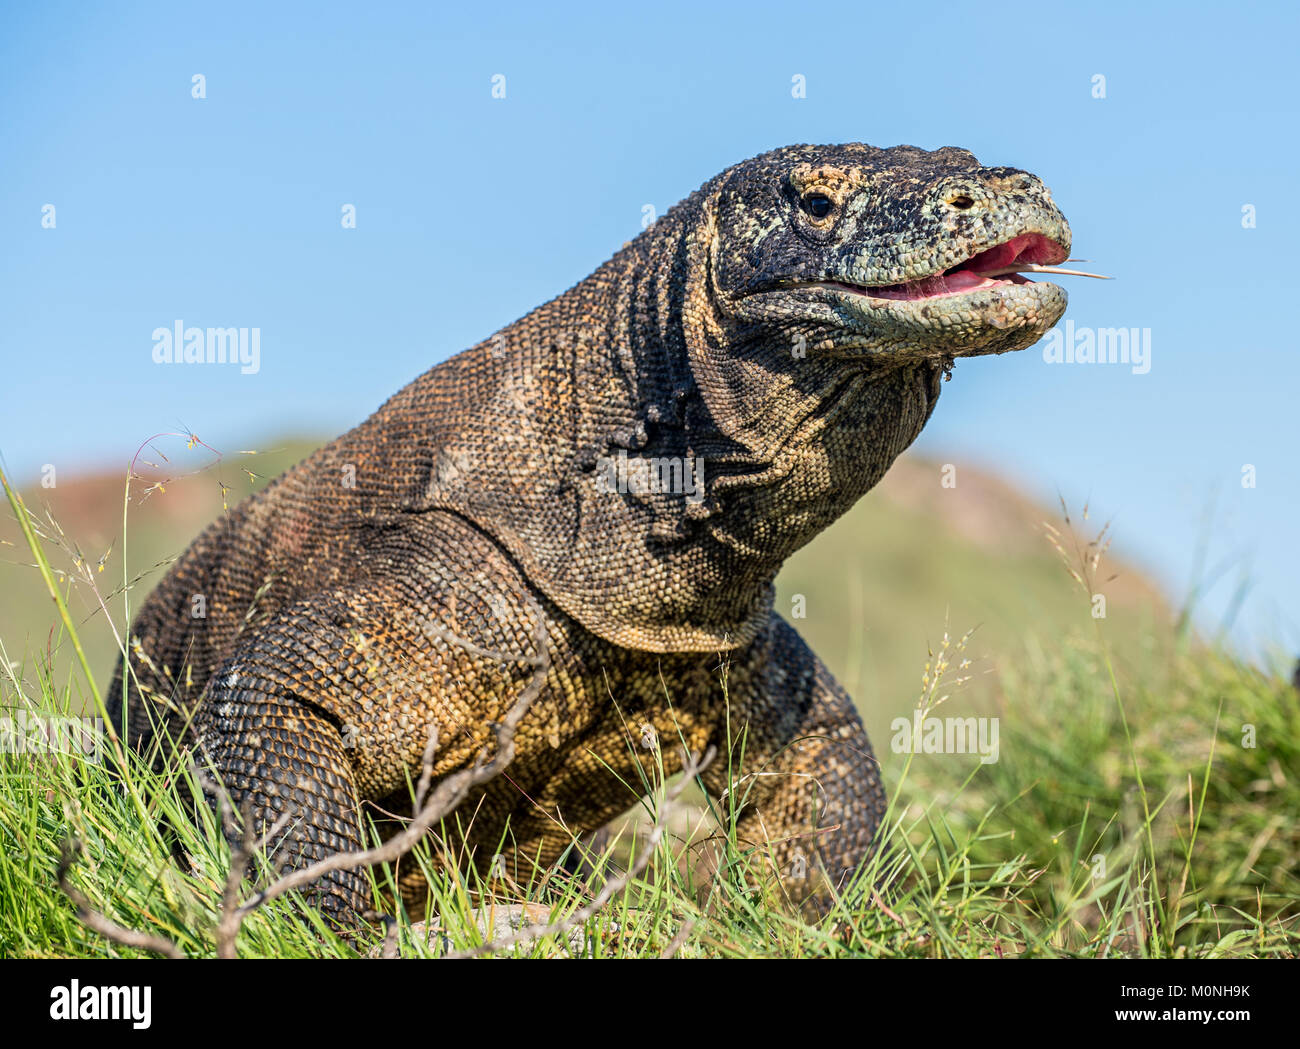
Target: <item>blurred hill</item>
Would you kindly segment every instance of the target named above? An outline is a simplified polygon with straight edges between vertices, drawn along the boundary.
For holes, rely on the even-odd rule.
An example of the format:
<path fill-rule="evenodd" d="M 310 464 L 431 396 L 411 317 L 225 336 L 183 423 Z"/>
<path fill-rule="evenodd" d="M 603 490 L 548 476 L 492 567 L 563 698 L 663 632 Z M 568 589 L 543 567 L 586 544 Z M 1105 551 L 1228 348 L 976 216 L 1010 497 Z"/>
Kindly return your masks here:
<path fill-rule="evenodd" d="M 879 486 L 825 534 L 790 560 L 778 581 L 777 609 L 792 621 L 855 698 L 877 740 L 893 717 L 909 714 L 919 695 L 928 646 L 938 646 L 946 630 L 953 640 L 975 628 L 963 654 L 972 661 L 962 705 L 996 703 L 1003 676 L 1074 635 L 1092 631 L 1091 604 L 1049 540 L 1045 522 L 1061 532 L 1060 543 L 1074 550 L 1061 508 L 1039 507 L 999 478 L 961 465 L 955 487 L 941 486 L 942 463 L 904 455 Z M 209 521 L 316 448 L 316 442 L 286 439 L 259 451 L 221 455 L 172 439 L 149 446 L 136 469 L 150 479 L 133 482 L 123 541 L 125 469 L 115 474 L 56 479 L 55 487 L 27 486 L 23 496 L 58 549 L 50 552 L 52 564 L 63 572 L 91 667 L 106 687 L 115 662 L 116 642 L 95 593 L 97 588 L 119 629 L 124 619 L 123 580 L 130 579 L 130 608 L 137 608 L 168 566 Z M 52 658 L 57 669 L 71 670 L 70 657 L 54 629 L 56 614 L 6 508 L 0 524 L 0 635 L 11 661 Z M 1120 664 L 1152 665 L 1172 643 L 1171 610 L 1156 588 L 1139 571 L 1106 555 L 1096 573 L 1107 604 L 1103 627 Z M 1083 544 L 1099 529 L 1071 509 Z"/>
<path fill-rule="evenodd" d="M 857 702 L 874 738 L 883 746 L 886 727 L 895 716 L 909 716 L 917 701 L 930 652 L 939 648 L 946 633 L 955 642 L 972 631 L 960 658 L 970 659 L 969 682 L 961 687 L 961 707 L 997 704 L 1005 678 L 1081 638 L 1093 639 L 1098 625 L 1111 647 L 1119 674 L 1134 670 L 1149 684 L 1160 678 L 1173 646 L 1174 612 L 1156 585 L 1134 566 L 1104 550 L 1088 593 L 1071 575 L 1105 523 L 1086 519 L 1083 507 L 1067 507 L 1072 521 L 1067 525 L 1062 507 L 1041 507 L 1002 479 L 966 465 L 957 467 L 955 487 L 942 487 L 943 463 L 905 453 L 876 488 L 820 537 L 789 560 L 777 582 L 777 610 L 790 619 L 798 593 L 804 595 L 806 618 L 791 620 Z M 1089 592 L 1105 596 L 1105 619 L 1094 623 Z M 1053 545 L 1051 528 L 1069 560 Z"/>
<path fill-rule="evenodd" d="M 70 478 L 56 473 L 53 486 L 23 485 L 22 497 L 38 523 L 52 567 L 63 574 L 64 591 L 90 665 L 102 690 L 107 690 L 117 662 L 118 642 L 101 605 L 106 606 L 119 632 L 126 619 L 124 600 L 137 610 L 171 564 L 208 523 L 289 468 L 323 443 L 299 438 L 275 442 L 255 451 L 219 452 L 174 436 L 152 441 L 137 457 L 128 506 L 125 500 L 128 469 Z M 0 639 L 11 662 L 47 661 L 60 672 L 75 673 L 70 645 L 60 643 L 58 614 L 34 565 L 8 505 L 0 515 Z"/>

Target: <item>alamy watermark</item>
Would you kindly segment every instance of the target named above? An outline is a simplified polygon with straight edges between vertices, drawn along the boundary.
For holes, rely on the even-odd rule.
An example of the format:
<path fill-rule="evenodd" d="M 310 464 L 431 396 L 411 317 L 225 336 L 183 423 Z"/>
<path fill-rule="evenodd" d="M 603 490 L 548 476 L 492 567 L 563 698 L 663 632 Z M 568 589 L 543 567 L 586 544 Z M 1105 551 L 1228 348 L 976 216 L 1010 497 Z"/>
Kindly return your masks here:
<path fill-rule="evenodd" d="M 1051 328 L 1042 338 L 1044 362 L 1054 364 L 1129 364 L 1133 374 L 1147 374 L 1151 367 L 1151 328 L 1104 328 L 1076 327 L 1073 321 L 1067 319 L 1062 327 Z"/>
<path fill-rule="evenodd" d="M 159 327 L 152 331 L 153 346 L 152 359 L 158 364 L 238 364 L 242 374 L 256 374 L 260 368 L 260 327 L 214 328 L 185 327 L 184 322 L 178 318 L 171 328 Z"/>
<path fill-rule="evenodd" d="M 651 457 L 629 456 L 625 450 L 620 450 L 617 456 L 600 458 L 596 465 L 597 490 L 604 493 L 639 494 L 683 494 L 689 502 L 698 503 L 704 499 L 704 460 L 696 457 Z"/>
<path fill-rule="evenodd" d="M 978 754 L 982 763 L 988 764 L 997 763 L 999 756 L 999 719 L 984 717 L 925 717 L 918 708 L 911 719 L 899 716 L 891 721 L 891 748 L 894 753 L 933 754 Z"/>
<path fill-rule="evenodd" d="M 0 753 L 14 754 L 63 753 L 74 755 L 92 763 L 99 761 L 104 730 L 103 722 L 101 718 L 39 715 L 20 710 L 16 716 L 0 718 Z"/>
<path fill-rule="evenodd" d="M 49 1015 L 52 1020 L 130 1021 L 134 1030 L 145 1030 L 151 1026 L 151 985 L 123 985 L 119 986 L 83 985 L 75 978 L 67 985 L 56 985 L 51 989 Z"/>

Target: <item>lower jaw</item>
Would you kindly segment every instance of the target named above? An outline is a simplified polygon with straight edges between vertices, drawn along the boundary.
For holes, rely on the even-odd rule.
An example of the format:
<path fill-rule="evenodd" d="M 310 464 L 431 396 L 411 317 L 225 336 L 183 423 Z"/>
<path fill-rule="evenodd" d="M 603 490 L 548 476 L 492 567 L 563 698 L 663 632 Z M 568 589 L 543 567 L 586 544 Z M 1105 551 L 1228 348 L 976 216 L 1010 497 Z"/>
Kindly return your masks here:
<path fill-rule="evenodd" d="M 978 356 L 1005 353 L 1028 348 L 1045 334 L 1063 315 L 1067 302 L 1064 291 L 1055 285 L 1031 282 L 1032 292 L 1004 281 L 959 297 L 959 293 L 920 300 L 898 300 L 860 296 L 845 305 L 861 319 L 871 342 L 888 344 L 890 352 L 909 358 Z"/>

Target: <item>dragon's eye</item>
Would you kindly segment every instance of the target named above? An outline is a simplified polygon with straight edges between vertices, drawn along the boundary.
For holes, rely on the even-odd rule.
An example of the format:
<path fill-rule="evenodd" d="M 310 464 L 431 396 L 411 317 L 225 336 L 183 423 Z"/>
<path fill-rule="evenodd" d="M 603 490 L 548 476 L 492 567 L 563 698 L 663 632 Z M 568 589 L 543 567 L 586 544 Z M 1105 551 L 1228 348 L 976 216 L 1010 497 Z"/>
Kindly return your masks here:
<path fill-rule="evenodd" d="M 815 218 L 824 218 L 831 210 L 833 206 L 832 200 L 824 194 L 813 193 L 803 197 L 803 204 L 808 213 Z"/>

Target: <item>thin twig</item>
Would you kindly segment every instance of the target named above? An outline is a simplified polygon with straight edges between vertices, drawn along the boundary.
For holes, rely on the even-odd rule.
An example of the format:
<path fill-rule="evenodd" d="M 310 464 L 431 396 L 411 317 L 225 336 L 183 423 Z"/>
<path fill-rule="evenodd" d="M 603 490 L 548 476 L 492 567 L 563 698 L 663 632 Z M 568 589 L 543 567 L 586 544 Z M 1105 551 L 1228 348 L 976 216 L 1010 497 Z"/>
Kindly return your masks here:
<path fill-rule="evenodd" d="M 217 958 L 232 959 L 237 957 L 237 938 L 244 919 L 239 910 L 239 889 L 245 876 L 250 859 L 288 824 L 292 812 L 285 812 L 258 838 L 254 839 L 252 813 L 247 801 L 239 809 L 242 826 L 237 826 L 230 796 L 224 787 L 220 787 L 217 795 L 223 829 L 230 847 L 230 863 L 223 891 L 220 916 L 216 929 Z"/>
<path fill-rule="evenodd" d="M 694 782 L 695 777 L 711 763 L 716 753 L 716 748 L 711 745 L 700 760 L 684 754 L 681 778 L 666 794 L 643 851 L 624 873 L 608 881 L 589 903 L 579 908 L 563 919 L 540 926 L 530 926 L 509 935 L 467 950 L 447 953 L 444 957 L 448 959 L 464 959 L 499 951 L 546 936 L 557 935 L 563 936 L 595 915 L 649 865 L 666 830 L 666 823 L 669 810 L 683 791 Z"/>
<path fill-rule="evenodd" d="M 381 920 L 385 928 L 385 935 L 380 955 L 381 959 L 399 958 L 398 933 L 398 924 L 392 916 L 386 914 L 381 916 Z"/>
<path fill-rule="evenodd" d="M 219 804 L 222 826 L 230 847 L 230 863 L 223 891 L 220 916 L 216 929 L 217 958 L 232 959 L 237 957 L 236 942 L 242 921 L 237 913 L 239 891 L 254 844 L 253 824 L 251 809 L 246 801 L 241 810 L 242 828 L 236 828 L 231 800 L 224 788 L 219 795 Z"/>
<path fill-rule="evenodd" d="M 872 900 L 878 909 L 890 918 L 906 932 L 907 926 L 903 919 L 892 910 L 888 906 L 884 901 L 875 887 L 872 887 L 870 891 Z"/>
<path fill-rule="evenodd" d="M 686 919 L 679 930 L 661 952 L 659 958 L 665 960 L 674 957 L 684 944 L 695 927 L 696 923 L 694 919 Z"/>

